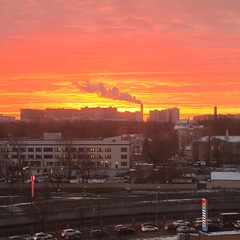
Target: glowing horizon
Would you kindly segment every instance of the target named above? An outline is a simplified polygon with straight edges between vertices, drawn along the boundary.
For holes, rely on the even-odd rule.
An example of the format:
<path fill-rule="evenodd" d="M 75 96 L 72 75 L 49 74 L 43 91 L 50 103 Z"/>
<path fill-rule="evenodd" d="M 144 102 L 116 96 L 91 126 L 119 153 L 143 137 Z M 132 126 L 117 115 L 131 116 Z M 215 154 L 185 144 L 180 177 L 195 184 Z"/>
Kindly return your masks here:
<path fill-rule="evenodd" d="M 96 0 L 76 1 L 65 1 L 53 0 L 49 1 L 33 0 L 16 1 L 10 0 L 1 3 L 0 14 L 1 25 L 0 38 L 0 115 L 19 117 L 20 109 L 25 108 L 43 109 L 48 108 L 67 108 L 80 109 L 86 107 L 115 107 L 124 111 L 134 111 L 139 108 L 137 102 L 143 102 L 145 116 L 151 110 L 160 110 L 176 107 L 180 109 L 181 120 L 198 115 L 213 114 L 213 108 L 217 105 L 219 114 L 240 114 L 240 58 L 240 30 L 240 2 L 235 0 L 213 0 L 209 2 L 197 1 L 161 0 L 150 0 L 146 1 L 136 0 L 128 0 L 100 1 Z"/>

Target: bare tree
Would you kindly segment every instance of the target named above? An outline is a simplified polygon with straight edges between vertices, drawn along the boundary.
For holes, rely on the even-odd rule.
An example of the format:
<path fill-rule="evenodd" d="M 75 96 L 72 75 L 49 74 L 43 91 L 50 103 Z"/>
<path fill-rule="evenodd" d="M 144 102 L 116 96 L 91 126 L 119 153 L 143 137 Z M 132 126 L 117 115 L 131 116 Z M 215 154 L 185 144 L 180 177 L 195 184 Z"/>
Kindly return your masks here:
<path fill-rule="evenodd" d="M 50 204 L 50 191 L 52 188 L 48 185 L 50 184 L 45 183 L 41 189 L 41 194 L 32 196 L 27 195 L 28 199 L 30 197 L 31 204 L 28 207 L 27 206 L 25 211 L 31 216 L 32 216 L 34 222 L 38 222 L 41 226 L 43 232 L 45 232 L 45 226 L 48 219 L 48 217 L 50 213 L 49 202 Z"/>
<path fill-rule="evenodd" d="M 30 176 L 26 170 L 29 166 L 26 165 L 26 161 L 24 161 L 26 156 L 26 155 L 21 153 L 26 152 L 26 146 L 23 141 L 18 141 L 18 140 L 14 138 L 9 140 L 9 145 L 11 148 L 11 164 L 10 168 L 15 170 L 15 177 L 21 181 L 23 184 L 27 176 L 28 177 Z"/>

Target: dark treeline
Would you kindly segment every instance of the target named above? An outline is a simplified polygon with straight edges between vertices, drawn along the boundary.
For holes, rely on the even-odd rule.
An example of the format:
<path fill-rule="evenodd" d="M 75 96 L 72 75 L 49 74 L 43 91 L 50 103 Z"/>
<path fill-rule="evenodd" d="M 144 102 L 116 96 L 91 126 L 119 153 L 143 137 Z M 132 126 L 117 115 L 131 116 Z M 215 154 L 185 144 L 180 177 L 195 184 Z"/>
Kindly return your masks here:
<path fill-rule="evenodd" d="M 220 119 L 209 121 L 205 121 L 198 123 L 204 125 L 205 129 L 205 135 L 219 136 L 224 135 L 226 134 L 226 130 L 228 130 L 229 134 L 229 136 L 240 136 L 240 119 L 235 119 L 228 118 L 224 119 Z"/>
<path fill-rule="evenodd" d="M 173 125 L 169 123 L 142 122 L 110 121 L 62 121 L 49 120 L 42 122 L 41 121 L 28 123 L 26 122 L 20 122 L 0 123 L 0 138 L 4 138 L 10 136 L 19 137 L 23 138 L 24 137 L 33 139 L 42 137 L 45 132 L 53 133 L 56 132 L 61 132 L 64 139 L 89 138 L 103 138 L 116 136 L 124 134 L 144 134 L 144 136 L 154 138 L 162 135 L 171 134 L 173 130 Z"/>
<path fill-rule="evenodd" d="M 116 136 L 124 134 L 143 134 L 145 137 L 156 138 L 163 136 L 172 136 L 174 131 L 174 125 L 170 123 L 142 122 L 113 121 L 65 121 L 48 120 L 44 121 L 29 122 L 29 123 L 20 121 L 7 123 L 0 123 L 0 138 L 4 138 L 10 136 L 19 137 L 38 138 L 42 137 L 44 132 L 61 132 L 64 139 L 85 138 L 97 138 L 101 137 L 103 138 Z M 230 135 L 240 135 L 240 119 L 218 119 L 214 121 L 205 121 L 198 123 L 204 125 L 205 129 L 204 135 L 226 135 L 226 129 L 228 129 Z"/>

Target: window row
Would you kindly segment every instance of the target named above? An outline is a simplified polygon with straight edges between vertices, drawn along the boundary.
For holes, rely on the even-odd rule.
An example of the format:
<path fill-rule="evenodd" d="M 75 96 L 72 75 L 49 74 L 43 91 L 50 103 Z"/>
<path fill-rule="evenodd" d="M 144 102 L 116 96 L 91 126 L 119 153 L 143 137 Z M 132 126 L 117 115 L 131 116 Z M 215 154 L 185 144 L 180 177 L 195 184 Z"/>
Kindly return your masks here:
<path fill-rule="evenodd" d="M 100 147 L 96 147 L 98 148 L 93 147 L 89 147 L 83 148 L 85 147 L 79 148 L 70 148 L 64 147 L 48 148 L 50 147 L 44 148 L 35 147 L 37 148 L 30 147 L 32 148 L 0 148 L 1 152 L 13 152 L 17 153 L 26 152 L 72 152 L 70 153 L 79 152 L 110 152 L 113 150 L 109 147 L 104 147 L 106 148 Z M 124 150 L 120 150 L 124 152 L 127 151 L 127 148 L 121 148 Z"/>
<path fill-rule="evenodd" d="M 32 147 L 24 148 L 25 147 L 21 147 L 17 148 L 16 147 L 12 148 L 1 148 L 1 152 L 13 152 L 17 153 L 26 152 L 72 152 L 70 153 L 79 152 L 110 152 L 113 150 L 109 147 L 83 147 L 79 148 L 73 147 L 57 147 L 53 148 L 49 147 L 43 148 L 35 147 L 37 148 Z M 121 152 L 127 152 L 129 148 L 123 147 L 121 148 Z"/>
<path fill-rule="evenodd" d="M 79 160 L 86 159 L 110 159 L 113 157 L 109 154 L 103 155 L 99 154 L 95 155 L 96 154 L 86 155 L 70 155 L 72 156 L 60 154 L 56 155 L 48 154 L 50 155 L 12 155 L 12 159 L 70 159 L 68 160 L 75 159 L 81 159 Z M 5 157 L 4 159 L 10 159 L 10 156 Z M 125 159 L 128 157 L 126 155 L 126 158 L 122 158 Z"/>
<path fill-rule="evenodd" d="M 94 155 L 96 154 L 78 155 L 66 155 L 62 154 L 54 155 L 51 154 L 47 155 L 40 155 L 36 154 L 38 155 L 12 155 L 12 159 L 70 159 L 68 160 L 75 159 L 81 159 L 79 160 L 86 159 L 112 159 L 112 155 L 108 154 L 104 155 L 100 154 Z M 128 155 L 121 155 L 121 159 L 128 159 Z M 7 158 L 5 155 L 5 159 L 10 159 L 10 156 L 7 155 Z"/>
<path fill-rule="evenodd" d="M 107 161 L 98 161 L 94 162 L 88 162 L 87 165 L 92 166 L 110 167 L 112 166 L 112 163 Z M 54 166 L 58 167 L 65 166 L 67 167 L 67 162 L 63 162 L 57 161 L 59 162 L 53 161 L 45 161 L 43 164 L 43 166 Z M 24 161 L 23 163 L 27 166 L 34 167 L 41 167 L 41 161 Z M 128 167 L 128 162 L 123 161 L 119 164 L 122 166 Z M 76 163 L 71 164 L 74 166 L 75 164 L 75 166 L 79 165 Z"/>

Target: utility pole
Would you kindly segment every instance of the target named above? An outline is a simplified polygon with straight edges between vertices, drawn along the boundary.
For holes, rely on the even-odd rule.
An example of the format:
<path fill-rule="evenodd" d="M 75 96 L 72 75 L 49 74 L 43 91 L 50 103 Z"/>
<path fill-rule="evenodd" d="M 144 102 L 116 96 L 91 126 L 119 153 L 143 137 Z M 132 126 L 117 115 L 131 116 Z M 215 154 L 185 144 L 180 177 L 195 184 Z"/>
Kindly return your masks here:
<path fill-rule="evenodd" d="M 158 186 L 157 190 L 156 188 L 156 210 L 155 208 L 156 212 L 156 225 L 158 225 L 158 201 L 157 203 L 158 199 L 158 189 L 161 187 Z"/>

